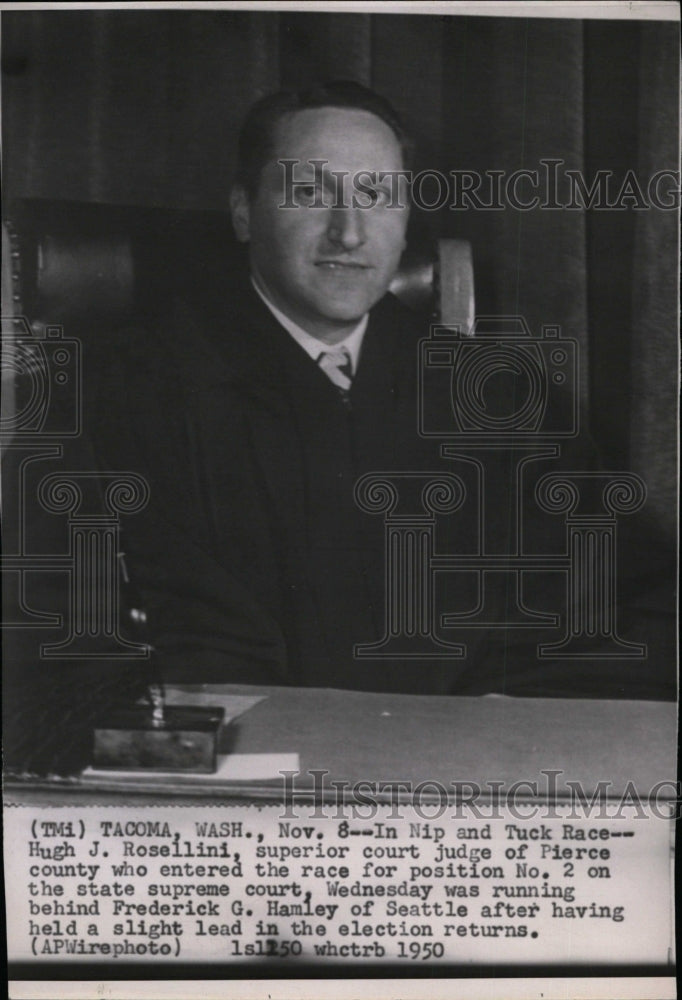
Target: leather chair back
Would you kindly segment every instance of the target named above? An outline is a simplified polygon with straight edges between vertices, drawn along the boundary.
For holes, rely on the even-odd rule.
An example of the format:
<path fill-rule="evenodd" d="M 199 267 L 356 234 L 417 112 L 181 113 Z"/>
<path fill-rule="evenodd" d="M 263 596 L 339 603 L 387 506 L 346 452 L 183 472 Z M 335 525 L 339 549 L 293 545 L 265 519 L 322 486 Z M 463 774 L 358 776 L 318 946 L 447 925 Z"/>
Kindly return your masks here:
<path fill-rule="evenodd" d="M 162 296 L 204 280 L 219 280 L 221 269 L 230 268 L 245 249 L 234 239 L 229 218 L 223 213 L 37 200 L 21 200 L 14 205 L 7 226 L 13 298 L 11 314 L 25 314 L 37 336 L 43 336 L 46 324 L 65 324 L 74 335 L 88 329 L 117 326 L 142 315 Z M 408 250 L 390 289 L 410 308 L 439 322 L 456 325 L 466 333 L 472 328 L 474 315 L 473 268 L 469 243 L 451 239 Z"/>

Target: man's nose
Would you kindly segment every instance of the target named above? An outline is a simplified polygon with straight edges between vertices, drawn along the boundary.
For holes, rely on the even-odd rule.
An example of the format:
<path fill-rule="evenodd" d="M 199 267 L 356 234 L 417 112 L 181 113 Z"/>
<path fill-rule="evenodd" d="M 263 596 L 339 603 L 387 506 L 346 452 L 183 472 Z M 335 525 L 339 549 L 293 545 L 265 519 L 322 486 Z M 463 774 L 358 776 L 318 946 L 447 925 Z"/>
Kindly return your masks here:
<path fill-rule="evenodd" d="M 336 246 L 346 250 L 350 250 L 362 245 L 366 240 L 365 223 L 361 209 L 355 208 L 331 208 L 327 232 L 328 239 Z"/>

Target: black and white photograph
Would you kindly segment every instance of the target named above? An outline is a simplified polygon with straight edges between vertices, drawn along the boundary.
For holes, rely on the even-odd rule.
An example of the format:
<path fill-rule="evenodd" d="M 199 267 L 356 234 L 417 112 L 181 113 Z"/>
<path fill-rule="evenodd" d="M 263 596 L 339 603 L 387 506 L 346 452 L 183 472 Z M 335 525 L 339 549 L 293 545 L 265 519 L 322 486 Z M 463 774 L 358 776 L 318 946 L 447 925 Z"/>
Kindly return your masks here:
<path fill-rule="evenodd" d="M 351 998 L 675 998 L 674 844 L 677 815 L 679 262 L 680 242 L 680 12 L 676 2 L 605 3 L 2 3 L 2 556 L 4 856 L 9 994 L 13 1000 Z"/>

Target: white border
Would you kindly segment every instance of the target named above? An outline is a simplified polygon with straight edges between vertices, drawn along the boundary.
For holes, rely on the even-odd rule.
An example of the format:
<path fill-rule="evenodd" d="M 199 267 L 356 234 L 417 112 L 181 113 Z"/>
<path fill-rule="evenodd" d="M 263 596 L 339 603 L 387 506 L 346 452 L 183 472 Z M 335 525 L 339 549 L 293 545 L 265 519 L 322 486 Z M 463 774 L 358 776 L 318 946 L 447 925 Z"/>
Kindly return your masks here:
<path fill-rule="evenodd" d="M 195 1000 L 320 1000 L 321 996 L 349 1000 L 370 995 L 373 1000 L 432 1000 L 436 997 L 457 1000 L 608 1000 L 617 994 L 621 1000 L 677 1000 L 676 981 L 674 977 L 638 977 L 422 979 L 262 980 L 33 981 L 8 981 L 8 996 L 16 1000 L 93 1000 L 94 995 L 102 1000 Z M 119 10 L 294 11 L 313 13 L 359 13 L 463 16 L 665 21 L 680 22 L 681 15 L 678 0 L 574 0 L 547 2 L 505 0 L 469 2 L 465 0 L 373 0 L 230 0 L 167 0 L 160 2 L 27 2 L 0 0 L 0 10 Z"/>
<path fill-rule="evenodd" d="M 497 0 L 490 2 L 483 0 L 390 0 L 306 0 L 255 0 L 178 0 L 167 2 L 85 2 L 53 2 L 37 3 L 0 0 L 0 9 L 25 10 L 84 10 L 96 8 L 101 10 L 132 9 L 151 10 L 174 9 L 210 10 L 297 11 L 311 13 L 392 13 L 438 15 L 541 18 L 679 21 L 681 16 L 678 0 L 566 0 L 537 0 L 525 0 Z"/>
<path fill-rule="evenodd" d="M 216 980 L 88 982 L 46 982 L 12 981 L 8 984 L 10 1000 L 53 1000 L 57 994 L 61 1000 L 110 1000 L 137 1000 L 142 994 L 146 1000 L 274 1000 L 315 1000 L 332 995 L 337 1000 L 355 1000 L 359 997 L 370 997 L 374 1000 L 423 1000 L 447 997 L 447 1000 L 492 1000 L 497 997 L 506 1000 L 600 1000 L 613 997 L 616 983 L 620 1000 L 676 1000 L 675 977 L 596 978 L 515 978 L 456 980 L 450 979 L 292 980 Z"/>

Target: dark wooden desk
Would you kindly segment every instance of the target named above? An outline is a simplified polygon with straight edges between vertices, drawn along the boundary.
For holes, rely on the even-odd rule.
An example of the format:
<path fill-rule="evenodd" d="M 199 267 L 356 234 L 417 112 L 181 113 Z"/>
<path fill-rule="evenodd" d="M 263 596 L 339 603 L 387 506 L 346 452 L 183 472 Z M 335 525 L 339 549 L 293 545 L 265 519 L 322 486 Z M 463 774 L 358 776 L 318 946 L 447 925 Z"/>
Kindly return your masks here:
<path fill-rule="evenodd" d="M 497 696 L 469 698 L 376 694 L 333 690 L 204 685 L 187 689 L 187 704 L 192 702 L 192 692 L 214 693 L 218 703 L 222 694 L 267 695 L 224 730 L 221 752 L 299 754 L 301 775 L 295 779 L 296 790 L 313 787 L 309 770 L 327 771 L 324 781 L 420 782 L 431 781 L 452 789 L 452 782 L 470 782 L 485 789 L 489 782 L 503 782 L 507 788 L 517 781 L 537 782 L 540 797 L 549 790 L 546 771 L 560 771 L 555 784 L 559 796 L 567 792 L 566 781 L 579 782 L 587 795 L 601 782 L 610 782 L 609 794 L 618 799 L 630 784 L 643 799 L 659 781 L 673 781 L 676 775 L 676 707 L 673 703 L 550 699 L 519 699 Z M 95 785 L 74 779 L 26 783 L 9 781 L 5 790 L 5 801 L 62 804 L 132 800 L 138 803 L 181 800 L 279 797 L 283 783 L 252 785 L 229 783 L 159 787 L 158 779 L 147 777 L 135 790 L 107 779 Z"/>

